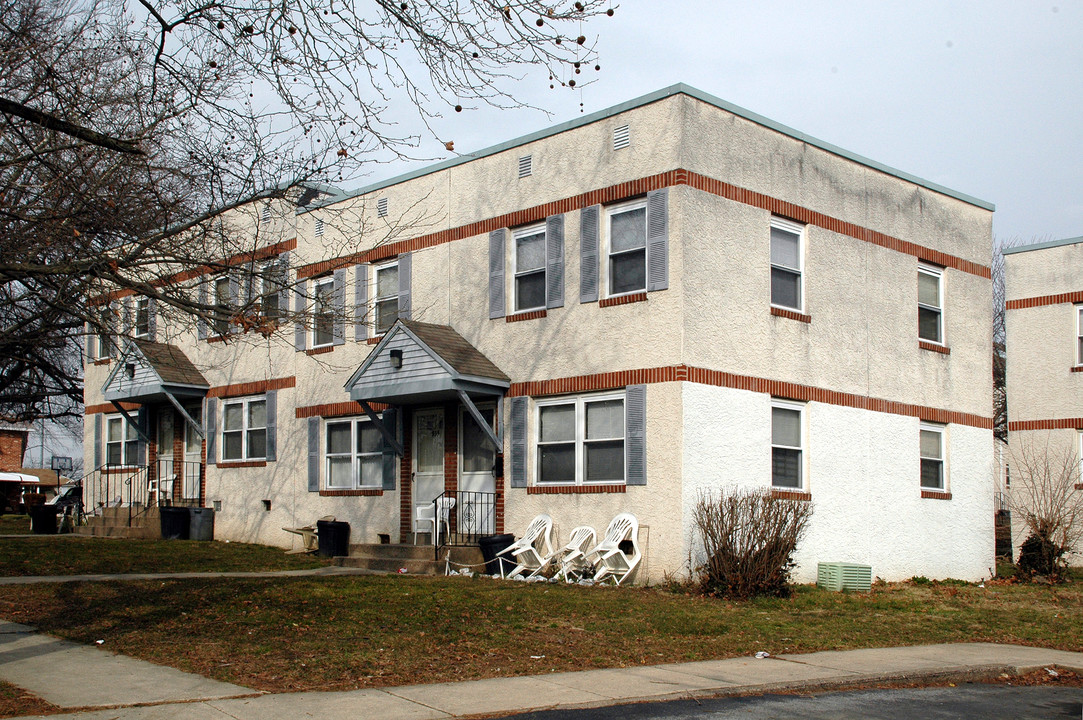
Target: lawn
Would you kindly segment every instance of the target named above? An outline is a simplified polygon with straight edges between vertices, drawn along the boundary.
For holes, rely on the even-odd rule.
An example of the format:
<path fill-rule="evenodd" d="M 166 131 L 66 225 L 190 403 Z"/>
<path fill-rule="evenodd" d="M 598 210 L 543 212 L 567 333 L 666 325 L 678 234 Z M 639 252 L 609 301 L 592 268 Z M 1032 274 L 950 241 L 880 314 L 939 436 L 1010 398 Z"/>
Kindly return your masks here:
<path fill-rule="evenodd" d="M 286 555 L 283 550 L 266 546 L 238 543 L 161 540 L 138 540 L 61 536 L 37 536 L 26 538 L 0 538 L 0 576 L 59 575 L 116 573 L 289 570 L 325 566 L 329 561 L 305 555 Z"/>
<path fill-rule="evenodd" d="M 869 594 L 839 594 L 801 585 L 791 599 L 766 599 L 737 603 L 697 597 L 661 589 L 580 587 L 457 577 L 357 576 L 353 577 L 86 583 L 0 587 L 0 617 L 37 626 L 43 631 L 87 644 L 104 639 L 103 648 L 265 691 L 337 690 L 745 656 L 763 650 L 772 654 L 912 644 L 975 641 L 1018 643 L 1083 651 L 1083 581 L 1057 586 L 943 583 L 879 585 Z"/>
<path fill-rule="evenodd" d="M 30 521 L 28 515 L 10 514 L 0 515 L 0 535 L 13 534 L 30 534 Z"/>

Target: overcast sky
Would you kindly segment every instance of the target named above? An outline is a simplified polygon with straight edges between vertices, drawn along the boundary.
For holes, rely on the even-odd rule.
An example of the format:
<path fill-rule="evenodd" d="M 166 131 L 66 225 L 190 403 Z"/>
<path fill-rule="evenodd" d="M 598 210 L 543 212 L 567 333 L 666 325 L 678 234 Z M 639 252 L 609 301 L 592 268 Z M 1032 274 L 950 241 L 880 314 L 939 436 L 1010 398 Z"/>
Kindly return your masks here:
<path fill-rule="evenodd" d="M 522 98 L 551 112 L 470 109 L 437 122 L 438 133 L 460 152 L 469 152 L 580 116 L 579 102 L 589 114 L 680 81 L 840 147 L 996 205 L 993 230 L 997 238 L 1048 239 L 1083 236 L 1083 2 L 980 1 L 833 2 L 651 2 L 627 0 L 616 7 L 615 17 L 595 20 L 586 30 L 598 33 L 602 72 L 585 71 L 597 81 L 581 90 L 549 89 L 547 75 L 528 76 L 515 90 Z M 411 166 L 382 167 L 368 181 L 383 180 Z"/>

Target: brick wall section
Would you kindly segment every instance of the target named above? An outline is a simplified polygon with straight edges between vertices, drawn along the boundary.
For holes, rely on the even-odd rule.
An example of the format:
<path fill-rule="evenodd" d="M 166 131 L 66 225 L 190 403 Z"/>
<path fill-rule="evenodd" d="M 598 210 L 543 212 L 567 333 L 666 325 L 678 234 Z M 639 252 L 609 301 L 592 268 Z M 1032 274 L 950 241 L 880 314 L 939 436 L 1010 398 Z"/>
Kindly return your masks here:
<path fill-rule="evenodd" d="M 607 307 L 623 305 L 639 302 L 643 302 L 647 300 L 647 292 L 640 292 L 631 294 L 614 297 L 602 298 L 599 302 L 599 306 L 603 308 Z"/>
<path fill-rule="evenodd" d="M 1014 431 L 1049 430 L 1064 429 L 1083 429 L 1083 417 L 1078 418 L 1045 419 L 1009 422 L 1009 432 Z"/>
<path fill-rule="evenodd" d="M 10 430 L 0 430 L 0 472 L 18 472 L 23 465 L 22 460 L 25 453 L 28 432 L 24 431 Z"/>
<path fill-rule="evenodd" d="M 345 401 L 347 402 L 332 403 L 300 407 L 296 408 L 295 413 L 296 418 L 300 419 L 312 417 L 334 418 L 361 415 L 365 414 L 360 405 L 354 401 Z M 387 409 L 388 405 L 380 403 L 369 403 L 370 407 L 377 412 Z"/>
<path fill-rule="evenodd" d="M 102 404 L 86 405 L 84 411 L 84 415 L 90 415 L 102 413 L 117 413 L 117 408 L 111 403 L 100 403 Z M 119 402 L 120 407 L 129 412 L 136 411 L 140 408 L 139 403 Z"/>
<path fill-rule="evenodd" d="M 206 397 L 211 398 L 227 398 L 264 393 L 270 390 L 278 390 L 296 387 L 296 380 L 295 376 L 281 378 L 249 382 L 213 387 L 208 390 Z"/>
<path fill-rule="evenodd" d="M 795 320 L 806 323 L 811 323 L 811 317 L 810 315 L 782 308 L 772 306 L 769 313 L 773 316 L 781 317 Z"/>
<path fill-rule="evenodd" d="M 945 346 L 923 340 L 919 340 L 919 348 L 925 350 L 950 355 L 950 348 Z"/>
<path fill-rule="evenodd" d="M 662 188 L 683 185 L 740 203 L 764 209 L 774 214 L 807 224 L 813 225 L 866 242 L 916 257 L 923 261 L 973 274 L 985 278 L 991 278 L 990 267 L 915 244 L 778 199 L 683 169 L 676 169 L 637 180 L 631 181 L 457 227 L 300 267 L 297 272 L 298 279 L 312 277 L 340 268 L 360 263 L 373 262 L 405 253 L 488 233 L 493 230 L 524 225 L 543 220 L 552 215 L 569 212 L 594 205 L 615 203 Z"/>
<path fill-rule="evenodd" d="M 1007 301 L 1006 306 L 1006 310 L 1013 310 L 1060 304 L 1083 303 L 1083 291 L 1075 291 L 1075 292 L 1033 297 Z"/>
<path fill-rule="evenodd" d="M 527 495 L 552 494 L 589 494 L 622 493 L 626 493 L 626 486 L 622 484 L 620 485 L 593 485 L 559 486 L 533 485 L 528 486 L 527 491 Z"/>
<path fill-rule="evenodd" d="M 544 309 L 508 315 L 505 318 L 506 323 L 516 322 L 543 318 L 547 317 L 547 311 Z"/>

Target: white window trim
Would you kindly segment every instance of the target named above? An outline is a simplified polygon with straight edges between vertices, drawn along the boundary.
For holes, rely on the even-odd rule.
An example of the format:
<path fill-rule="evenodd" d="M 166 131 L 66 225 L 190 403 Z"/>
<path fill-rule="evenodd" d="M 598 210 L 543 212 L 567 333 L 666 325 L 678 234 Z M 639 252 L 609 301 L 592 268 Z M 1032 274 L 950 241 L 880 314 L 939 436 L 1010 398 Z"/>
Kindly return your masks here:
<path fill-rule="evenodd" d="M 947 453 L 948 441 L 947 426 L 929 423 L 920 423 L 918 443 L 919 455 L 919 485 L 922 490 L 945 493 L 949 492 L 948 451 Z M 920 431 L 936 432 L 940 438 L 941 487 L 923 485 L 920 469 L 920 461 L 926 459 L 921 453 L 920 442 Z M 937 458 L 927 458 L 933 460 Z"/>
<path fill-rule="evenodd" d="M 262 401 L 266 404 L 266 394 L 249 396 L 222 400 L 221 415 L 221 429 L 219 433 L 220 462 L 227 463 L 266 460 L 266 453 L 261 456 L 249 456 L 248 451 L 248 436 L 249 432 L 262 429 L 266 432 L 267 428 L 266 419 L 263 427 L 249 427 L 249 407 L 250 403 Z M 241 436 L 241 457 L 226 457 L 226 408 L 233 405 L 242 405 L 241 416 L 242 420 L 240 432 Z M 235 430 L 229 432 L 239 432 Z"/>
<path fill-rule="evenodd" d="M 1073 305 L 1076 315 L 1076 357 L 1077 355 L 1076 364 L 1077 367 L 1083 366 L 1083 304 Z"/>
<path fill-rule="evenodd" d="M 215 278 L 212 284 L 213 302 L 215 308 L 224 307 L 228 316 L 233 311 L 232 302 L 232 282 L 229 276 L 220 276 Z M 229 321 L 227 317 L 224 330 L 220 330 L 218 326 L 220 321 L 217 317 L 209 323 L 210 335 L 217 337 L 223 337 L 230 334 Z M 219 295 L 218 291 L 219 283 L 226 283 L 225 304 L 219 303 Z"/>
<path fill-rule="evenodd" d="M 794 307 L 778 304 L 772 301 L 771 306 L 776 308 L 804 313 L 806 305 L 805 298 L 805 280 L 804 273 L 805 267 L 804 258 L 806 246 L 806 226 L 778 217 L 772 217 L 770 221 L 770 227 L 786 231 L 798 235 L 798 268 L 791 268 L 779 264 L 778 268 L 790 272 L 796 272 L 798 276 L 798 306 Z M 768 262 L 772 270 L 776 265 L 772 262 Z M 769 261 L 770 259 L 770 238 L 769 240 Z"/>
<path fill-rule="evenodd" d="M 773 462 L 773 452 L 776 447 L 784 449 L 797 450 L 800 454 L 800 460 L 798 465 L 799 477 L 799 482 L 796 487 L 775 485 L 773 470 L 771 470 L 770 484 L 773 489 L 792 492 L 807 492 L 808 482 L 807 462 L 808 456 L 807 448 L 808 436 L 806 427 L 807 417 L 807 403 L 772 398 L 771 403 L 772 416 L 775 408 L 797 411 L 799 415 L 799 427 L 800 433 L 799 446 L 778 445 L 774 444 L 773 431 L 769 423 L 769 429 Z M 773 416 L 768 421 L 773 424 Z"/>
<path fill-rule="evenodd" d="M 316 279 L 313 285 L 313 303 L 312 326 L 309 331 L 310 339 L 309 348 L 314 349 L 334 345 L 335 297 L 335 282 L 333 274 Z M 330 302 L 331 332 L 328 341 L 323 343 L 317 342 L 317 332 L 320 304 L 320 288 L 330 285 Z"/>
<path fill-rule="evenodd" d="M 599 250 L 599 294 L 601 298 L 616 298 L 648 291 L 647 290 L 648 279 L 647 274 L 648 270 L 647 247 L 649 242 L 646 238 L 647 221 L 645 216 L 644 220 L 645 242 L 643 249 L 644 261 L 644 284 L 642 288 L 630 290 L 622 293 L 610 293 L 611 225 L 611 218 L 615 215 L 642 208 L 646 210 L 648 204 L 646 197 L 635 200 L 604 206 L 603 211 L 604 216 L 603 221 L 601 246 Z"/>
<path fill-rule="evenodd" d="M 934 276 L 937 280 L 938 296 L 938 307 L 934 308 L 928 305 L 918 302 L 918 307 L 936 310 L 939 314 L 939 339 L 932 340 L 919 336 L 920 341 L 927 342 L 941 346 L 946 346 L 946 334 L 944 306 L 944 276 L 943 269 L 933 266 L 923 264 L 919 264 L 918 269 L 918 274 L 925 274 L 930 276 Z"/>
<path fill-rule="evenodd" d="M 543 222 L 519 229 L 512 232 L 511 255 L 511 296 L 514 309 L 513 314 L 532 312 L 546 308 L 545 293 L 543 296 L 541 305 L 528 307 L 518 307 L 517 283 L 518 275 L 517 240 L 521 237 L 540 233 L 543 238 L 543 247 L 545 251 L 545 260 L 540 271 L 547 284 L 548 256 L 548 243 L 546 223 Z M 531 274 L 539 271 L 532 270 Z"/>
<path fill-rule="evenodd" d="M 141 338 L 149 338 L 151 321 L 150 316 L 150 298 L 140 297 L 135 300 L 133 311 L 134 309 L 134 314 L 132 331 L 134 337 Z M 146 313 L 146 324 L 145 331 L 140 332 L 140 313 L 141 311 Z"/>
<path fill-rule="evenodd" d="M 587 403 L 621 400 L 626 413 L 626 392 L 609 393 L 573 396 L 565 396 L 534 400 L 534 428 L 532 442 L 534 472 L 532 482 L 535 486 L 544 487 L 599 486 L 627 484 L 627 462 L 624 463 L 624 477 L 620 480 L 609 480 L 590 482 L 585 481 L 585 463 L 586 417 L 585 407 Z M 575 481 L 571 483 L 565 482 L 540 482 L 541 470 L 540 434 L 541 430 L 541 411 L 545 406 L 575 405 Z M 625 424 L 623 440 L 626 454 L 627 452 L 627 427 Z"/>
<path fill-rule="evenodd" d="M 278 258 L 261 264 L 259 271 L 259 286 L 260 312 L 262 316 L 267 317 L 265 299 L 271 296 L 281 299 L 286 280 L 284 276 L 285 271 L 281 266 Z M 286 311 L 279 303 L 277 307 L 277 313 L 270 319 L 277 320 L 282 318 Z"/>
<path fill-rule="evenodd" d="M 138 443 L 141 441 L 136 431 L 121 414 L 111 414 L 104 417 L 104 431 L 102 453 L 106 465 L 113 468 L 133 468 L 138 466 Z M 116 420 L 121 424 L 122 437 L 119 443 L 121 447 L 121 462 L 110 464 L 108 460 L 109 456 L 108 448 L 110 444 L 109 437 L 109 425 Z M 131 441 L 135 441 L 134 451 L 137 457 L 128 457 L 126 449 Z M 127 437 L 129 432 L 133 434 L 132 438 Z"/>
<path fill-rule="evenodd" d="M 397 287 L 394 293 L 384 296 L 379 296 L 379 271 L 385 269 L 398 266 L 398 258 L 389 261 L 372 264 L 372 269 L 370 281 L 371 295 L 371 324 L 372 332 L 374 337 L 379 337 L 386 333 L 394 323 L 394 320 L 385 330 L 378 330 L 378 303 L 382 300 L 388 300 L 393 297 L 397 299 L 399 295 Z M 400 309 L 396 305 L 396 321 L 399 316 Z"/>
<path fill-rule="evenodd" d="M 333 418 L 325 419 L 323 426 L 323 433 L 321 438 L 323 461 L 323 482 L 325 490 L 363 490 L 382 489 L 383 485 L 382 472 L 382 450 L 371 453 L 362 453 L 357 450 L 357 426 L 372 423 L 366 416 L 356 416 L 354 417 Z M 351 460 L 350 472 L 351 484 L 347 486 L 331 485 L 330 481 L 331 477 L 330 462 L 333 457 L 344 457 L 346 453 L 334 454 L 329 454 L 327 445 L 328 429 L 331 424 L 350 424 L 350 447 L 349 456 Z M 362 483 L 362 475 L 359 471 L 360 467 L 360 459 L 364 456 L 377 456 L 381 458 L 381 472 L 375 483 L 366 485 Z"/>

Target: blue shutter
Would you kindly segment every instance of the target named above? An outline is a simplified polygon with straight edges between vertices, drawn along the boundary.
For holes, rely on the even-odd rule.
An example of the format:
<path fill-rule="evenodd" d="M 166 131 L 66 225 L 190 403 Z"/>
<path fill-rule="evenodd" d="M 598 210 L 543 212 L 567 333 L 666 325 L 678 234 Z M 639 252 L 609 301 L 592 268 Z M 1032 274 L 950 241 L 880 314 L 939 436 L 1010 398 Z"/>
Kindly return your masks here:
<path fill-rule="evenodd" d="M 382 490 L 396 490 L 399 465 L 399 459 L 391 445 L 384 439 L 382 453 L 383 469 Z M 398 417 L 395 409 L 389 408 L 382 413 L 382 420 L 389 431 L 398 439 L 399 435 L 397 425 Z"/>
<path fill-rule="evenodd" d="M 290 252 L 284 252 L 279 257 L 277 262 L 278 270 L 275 276 L 276 280 L 281 283 L 280 289 L 278 290 L 279 300 L 278 305 L 280 316 L 284 316 L 288 314 L 290 302 L 290 283 L 289 268 Z"/>
<path fill-rule="evenodd" d="M 515 397 L 511 399 L 510 418 L 510 426 L 511 440 L 510 447 L 511 453 L 510 464 L 511 468 L 510 479 L 510 486 L 514 488 L 527 488 L 527 417 L 528 397 Z"/>
<path fill-rule="evenodd" d="M 601 206 L 596 205 L 582 209 L 580 213 L 581 227 L 580 243 L 581 251 L 580 280 L 580 303 L 592 303 L 598 301 L 599 293 L 599 226 L 601 210 Z"/>
<path fill-rule="evenodd" d="M 121 312 L 118 308 L 117 303 L 110 303 L 109 308 L 108 320 L 106 324 L 108 329 L 107 334 L 108 357 L 113 358 L 119 357 L 120 352 L 119 343 L 119 323 L 122 316 Z"/>
<path fill-rule="evenodd" d="M 265 395 L 266 427 L 266 460 L 270 462 L 276 461 L 277 410 L 277 391 L 273 390 L 268 390 Z"/>
<path fill-rule="evenodd" d="M 646 485 L 646 450 L 645 446 L 646 398 L 646 385 L 635 385 L 626 387 L 625 408 L 626 417 L 625 422 L 626 479 L 627 485 Z"/>
<path fill-rule="evenodd" d="M 216 465 L 216 452 L 217 424 L 216 419 L 217 399 L 213 398 L 209 398 L 206 402 L 206 420 L 204 424 L 205 439 L 206 445 L 206 461 L 208 465 Z"/>
<path fill-rule="evenodd" d="M 96 345 L 96 335 L 93 331 L 94 326 L 88 321 L 85 325 L 85 329 L 83 341 L 84 347 L 84 355 L 87 362 L 91 362 L 95 359 Z"/>
<path fill-rule="evenodd" d="M 355 270 L 354 326 L 355 332 L 355 340 L 360 343 L 368 338 L 368 324 L 367 320 L 368 308 L 368 265 L 356 265 Z"/>
<path fill-rule="evenodd" d="M 399 286 L 398 309 L 398 317 L 405 320 L 412 320 L 411 303 L 411 277 L 412 255 L 409 253 L 405 253 L 398 258 L 398 280 Z"/>
<path fill-rule="evenodd" d="M 240 332 L 240 326 L 233 321 L 233 316 L 237 315 L 241 305 L 241 288 L 239 278 L 233 273 L 229 278 L 229 305 L 230 321 L 228 327 L 230 333 Z"/>
<path fill-rule="evenodd" d="M 308 420 L 308 492 L 319 492 L 319 458 L 320 422 L 320 417 L 310 417 Z"/>
<path fill-rule="evenodd" d="M 334 310 L 333 331 L 333 345 L 341 345 L 345 343 L 345 269 L 337 269 L 333 275 L 333 306 Z"/>
<path fill-rule="evenodd" d="M 126 297 L 122 302 L 121 322 L 119 336 L 129 336 L 133 334 L 132 330 L 134 325 L 132 307 L 132 297 Z M 115 356 L 119 356 L 121 348 L 119 348 Z"/>
<path fill-rule="evenodd" d="M 197 319 L 197 336 L 199 340 L 206 340 L 208 336 L 208 323 L 206 317 L 207 313 L 208 291 L 206 280 L 201 280 L 198 285 L 197 293 L 198 297 L 198 303 L 200 306 L 200 313 Z"/>
<path fill-rule="evenodd" d="M 152 297 L 148 299 L 148 339 L 152 342 L 156 342 L 157 338 L 156 334 L 157 322 L 156 318 L 157 312 L 156 306 L 158 301 Z"/>
<path fill-rule="evenodd" d="M 136 465 L 142 467 L 147 466 L 147 443 L 145 438 L 149 437 L 149 430 L 147 406 L 141 405 L 138 409 L 136 417 L 136 421 L 139 432 L 139 437 L 136 447 Z"/>
<path fill-rule="evenodd" d="M 491 232 L 489 236 L 489 315 L 491 319 L 505 317 L 505 261 L 506 229 L 499 229 Z"/>
<path fill-rule="evenodd" d="M 546 277 L 546 308 L 564 307 L 564 216 L 560 214 L 547 218 L 546 225 L 547 264 Z"/>
<path fill-rule="evenodd" d="M 295 351 L 300 352 L 306 350 L 306 339 L 307 331 L 305 323 L 306 293 L 307 281 L 303 280 L 299 280 L 294 289 L 295 334 L 294 339 Z"/>
<path fill-rule="evenodd" d="M 102 458 L 103 450 L 102 446 L 103 434 L 103 415 L 99 413 L 94 414 L 93 429 L 93 455 L 94 469 L 99 468 L 102 464 Z"/>
<path fill-rule="evenodd" d="M 647 291 L 668 289 L 668 187 L 648 193 L 647 202 Z"/>

